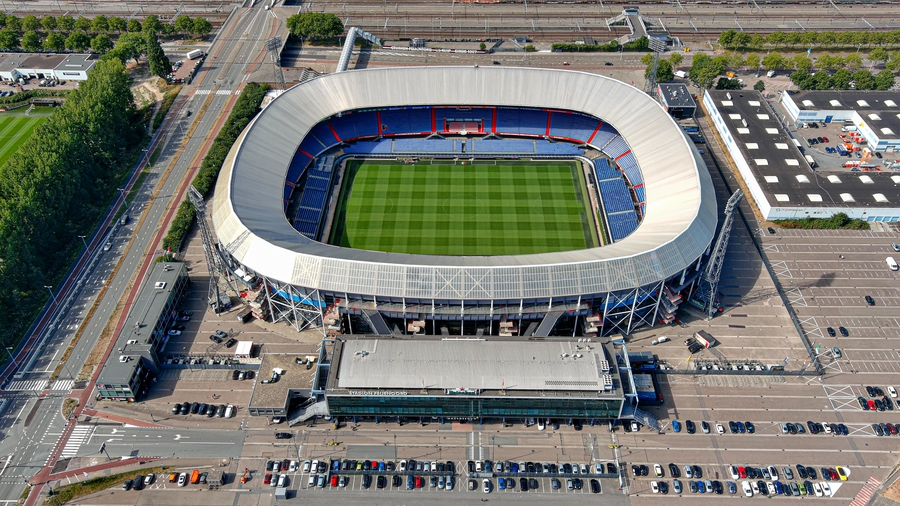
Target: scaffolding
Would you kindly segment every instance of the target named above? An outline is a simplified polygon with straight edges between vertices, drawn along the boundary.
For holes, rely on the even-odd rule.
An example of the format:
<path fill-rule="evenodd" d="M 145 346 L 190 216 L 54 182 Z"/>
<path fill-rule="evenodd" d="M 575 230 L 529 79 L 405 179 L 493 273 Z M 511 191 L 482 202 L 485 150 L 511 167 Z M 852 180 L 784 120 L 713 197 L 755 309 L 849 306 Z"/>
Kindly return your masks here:
<path fill-rule="evenodd" d="M 192 184 L 188 191 L 189 198 L 195 210 L 201 236 L 205 258 L 207 263 L 209 275 L 208 302 L 217 314 L 230 306 L 230 295 L 239 295 L 232 282 L 230 271 L 221 257 L 207 220 L 206 205 L 202 195 Z"/>

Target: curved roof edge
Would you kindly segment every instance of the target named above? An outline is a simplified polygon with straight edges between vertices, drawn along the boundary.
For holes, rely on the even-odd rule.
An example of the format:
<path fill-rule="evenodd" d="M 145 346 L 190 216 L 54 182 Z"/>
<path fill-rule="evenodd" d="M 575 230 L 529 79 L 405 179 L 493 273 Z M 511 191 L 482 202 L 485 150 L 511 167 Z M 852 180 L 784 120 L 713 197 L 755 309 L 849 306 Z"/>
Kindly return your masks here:
<path fill-rule="evenodd" d="M 239 262 L 262 275 L 299 286 L 330 291 L 399 297 L 468 299 L 554 297 L 606 292 L 651 284 L 675 275 L 702 255 L 712 241 L 717 225 L 717 206 L 711 179 L 700 156 L 661 106 L 634 87 L 605 77 L 579 72 L 539 69 L 476 67 L 419 67 L 363 70 L 327 75 L 294 87 L 273 101 L 243 132 L 228 155 L 218 181 L 213 202 L 213 223 L 220 242 Z M 371 107 L 445 104 L 546 107 L 579 111 L 595 116 L 614 126 L 628 142 L 644 176 L 647 200 L 645 219 L 634 233 L 618 243 L 594 249 L 516 256 L 464 257 L 397 254 L 348 249 L 311 241 L 292 228 L 284 215 L 281 197 L 288 165 L 303 137 L 317 122 L 340 111 Z"/>

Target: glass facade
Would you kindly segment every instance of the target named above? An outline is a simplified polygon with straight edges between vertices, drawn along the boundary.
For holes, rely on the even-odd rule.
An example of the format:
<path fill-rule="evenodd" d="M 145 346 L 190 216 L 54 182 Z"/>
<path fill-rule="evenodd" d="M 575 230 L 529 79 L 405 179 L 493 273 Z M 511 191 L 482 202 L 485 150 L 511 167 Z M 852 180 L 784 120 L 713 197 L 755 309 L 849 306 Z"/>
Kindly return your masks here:
<path fill-rule="evenodd" d="M 438 396 L 345 396 L 327 395 L 330 414 L 336 416 L 434 416 L 470 418 L 533 417 L 616 418 L 619 414 L 623 399 L 526 397 Z"/>

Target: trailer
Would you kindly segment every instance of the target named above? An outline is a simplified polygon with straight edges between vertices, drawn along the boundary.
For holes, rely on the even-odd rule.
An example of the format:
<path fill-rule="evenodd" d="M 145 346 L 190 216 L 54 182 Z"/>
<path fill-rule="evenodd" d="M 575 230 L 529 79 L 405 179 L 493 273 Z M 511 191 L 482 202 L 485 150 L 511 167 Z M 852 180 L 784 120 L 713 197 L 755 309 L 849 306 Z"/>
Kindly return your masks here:
<path fill-rule="evenodd" d="M 838 154 L 842 156 L 846 156 L 848 153 L 848 151 L 840 144 L 839 143 L 836 147 Z"/>
<path fill-rule="evenodd" d="M 186 55 L 187 60 L 193 60 L 202 57 L 204 54 L 204 52 L 198 49 L 197 49 L 189 51 Z"/>
<path fill-rule="evenodd" d="M 702 330 L 698 330 L 700 331 L 695 332 L 693 336 L 696 341 L 707 349 L 714 346 L 718 344 L 714 337 Z"/>

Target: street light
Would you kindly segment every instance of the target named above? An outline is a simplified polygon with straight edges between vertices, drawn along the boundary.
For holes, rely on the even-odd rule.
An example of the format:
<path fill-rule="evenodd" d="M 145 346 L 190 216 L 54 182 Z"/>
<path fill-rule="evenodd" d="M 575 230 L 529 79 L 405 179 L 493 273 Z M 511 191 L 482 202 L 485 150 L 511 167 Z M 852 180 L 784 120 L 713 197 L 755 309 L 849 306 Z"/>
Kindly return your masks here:
<path fill-rule="evenodd" d="M 121 192 L 120 193 L 122 198 L 123 207 L 125 204 L 125 195 L 127 192 L 128 191 L 124 188 L 120 188 L 116 189 Z"/>
<path fill-rule="evenodd" d="M 149 414 L 150 414 L 151 420 L 155 423 L 157 422 L 153 416 L 152 412 L 150 410 L 149 406 L 146 406 L 147 409 Z"/>
<path fill-rule="evenodd" d="M 86 236 L 84 235 L 79 235 L 78 237 L 81 239 L 85 247 L 86 251 L 89 249 L 87 244 L 86 241 Z"/>
<path fill-rule="evenodd" d="M 10 358 L 13 362 L 16 368 L 18 368 L 19 365 L 11 353 L 12 347 L 6 347 L 6 349 L 8 353 Z"/>
<path fill-rule="evenodd" d="M 49 285 L 44 285 L 44 288 L 46 288 L 50 294 L 53 300 L 55 305 L 58 307 L 58 302 L 56 297 L 52 290 L 53 287 Z"/>

